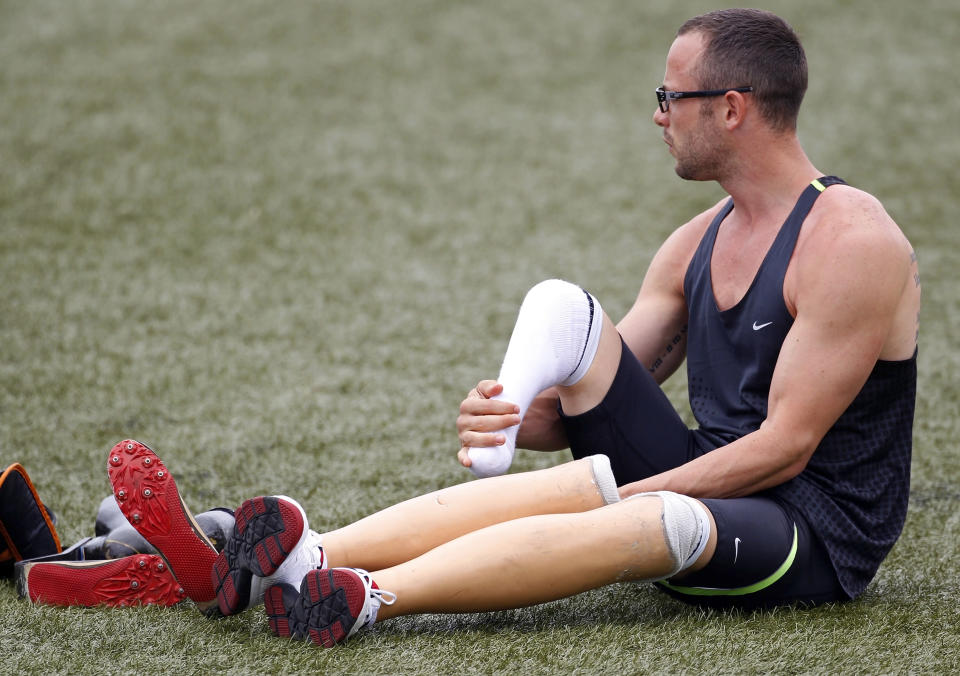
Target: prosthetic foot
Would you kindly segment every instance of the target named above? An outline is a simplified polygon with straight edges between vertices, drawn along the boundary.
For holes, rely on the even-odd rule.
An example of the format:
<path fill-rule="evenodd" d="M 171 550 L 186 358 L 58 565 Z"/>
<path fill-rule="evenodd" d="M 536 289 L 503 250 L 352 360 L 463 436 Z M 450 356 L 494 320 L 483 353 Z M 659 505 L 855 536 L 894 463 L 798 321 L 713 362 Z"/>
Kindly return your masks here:
<path fill-rule="evenodd" d="M 298 586 L 306 573 L 314 569 L 326 567 L 319 534 L 309 529 L 306 515 L 302 507 L 293 499 L 283 496 L 268 496 L 246 500 L 235 512 L 235 527 L 232 536 L 214 563 L 211 576 L 220 612 L 224 615 L 232 615 L 263 602 L 264 591 L 272 585 L 283 583 Z"/>
<path fill-rule="evenodd" d="M 216 614 L 215 592 L 210 580 L 210 571 L 217 556 L 217 551 L 181 498 L 172 476 L 163 463 L 150 448 L 134 440 L 126 440 L 114 446 L 108 457 L 107 467 L 117 504 L 131 525 L 153 546 L 179 582 L 188 597 L 206 614 Z"/>
<path fill-rule="evenodd" d="M 133 555 L 111 560 L 82 560 L 83 548 L 89 538 L 58 554 L 19 562 L 15 565 L 18 594 L 31 602 L 67 606 L 92 606 L 103 605 L 116 607 L 151 604 L 169 606 L 176 604 L 186 599 L 186 593 L 160 556 L 145 554 Z"/>
<path fill-rule="evenodd" d="M 298 593 L 296 587 L 285 583 L 272 586 L 267 591 L 264 601 L 270 628 L 275 635 L 295 639 L 308 639 L 318 646 L 331 647 L 348 639 L 361 629 L 374 623 L 381 604 L 393 605 L 397 595 L 380 589 L 365 570 L 350 568 L 336 568 L 331 570 L 312 570 L 303 580 Z"/>

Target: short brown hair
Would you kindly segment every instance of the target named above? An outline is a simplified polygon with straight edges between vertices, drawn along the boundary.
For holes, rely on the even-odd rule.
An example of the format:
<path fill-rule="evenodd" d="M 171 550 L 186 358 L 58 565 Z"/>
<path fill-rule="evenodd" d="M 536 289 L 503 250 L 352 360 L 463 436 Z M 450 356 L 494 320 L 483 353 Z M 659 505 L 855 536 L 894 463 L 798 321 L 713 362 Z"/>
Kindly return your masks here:
<path fill-rule="evenodd" d="M 795 130 L 800 106 L 807 87 L 807 63 L 803 48 L 796 33 L 783 19 L 769 12 L 753 9 L 725 9 L 707 13 L 688 20 L 679 29 L 677 36 L 695 32 L 703 34 L 707 45 L 694 71 L 702 89 L 720 89 L 729 87 L 752 86 L 761 116 L 777 131 Z"/>

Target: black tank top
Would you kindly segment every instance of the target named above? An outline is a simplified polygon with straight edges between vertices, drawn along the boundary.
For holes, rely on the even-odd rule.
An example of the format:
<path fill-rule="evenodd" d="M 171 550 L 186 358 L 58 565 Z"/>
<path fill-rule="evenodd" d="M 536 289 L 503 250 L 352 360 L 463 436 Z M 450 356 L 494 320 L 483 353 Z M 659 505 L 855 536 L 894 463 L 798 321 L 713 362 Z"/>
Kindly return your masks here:
<path fill-rule="evenodd" d="M 827 549 L 844 590 L 853 598 L 863 591 L 902 530 L 908 502 L 913 419 L 916 389 L 916 354 L 909 360 L 893 362 L 878 361 L 861 391 L 823 439 L 804 470 L 795 478 L 764 493 L 804 516 Z M 844 181 L 834 176 L 818 178 L 807 187 L 779 231 L 744 298 L 730 309 L 719 311 L 711 283 L 710 262 L 719 226 L 735 205 L 729 200 L 708 227 L 685 275 L 684 288 L 689 314 L 687 364 L 690 405 L 700 428 L 694 432 L 702 448 L 716 448 L 758 429 L 765 418 L 771 380 L 781 346 L 794 321 L 783 299 L 783 282 L 803 221 L 820 193 L 827 187 Z"/>

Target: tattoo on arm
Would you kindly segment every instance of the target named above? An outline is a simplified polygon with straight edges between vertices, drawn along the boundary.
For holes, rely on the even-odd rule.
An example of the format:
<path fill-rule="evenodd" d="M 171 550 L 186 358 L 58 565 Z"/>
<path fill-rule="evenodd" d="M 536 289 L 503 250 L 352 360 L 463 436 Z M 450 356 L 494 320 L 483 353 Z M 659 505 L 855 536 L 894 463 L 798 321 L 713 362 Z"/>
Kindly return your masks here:
<path fill-rule="evenodd" d="M 653 374 L 663 366 L 668 356 L 681 345 L 686 335 L 688 326 L 684 325 L 680 330 L 678 334 L 671 339 L 666 346 L 662 354 L 653 362 L 648 371 Z"/>

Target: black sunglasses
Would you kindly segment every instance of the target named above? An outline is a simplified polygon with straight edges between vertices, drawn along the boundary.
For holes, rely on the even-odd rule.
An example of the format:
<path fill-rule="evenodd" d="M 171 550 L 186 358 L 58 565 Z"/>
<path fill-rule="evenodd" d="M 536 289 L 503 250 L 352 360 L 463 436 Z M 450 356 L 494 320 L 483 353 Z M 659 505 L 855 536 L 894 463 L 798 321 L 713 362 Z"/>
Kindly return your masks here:
<path fill-rule="evenodd" d="M 688 91 L 672 91 L 666 90 L 661 86 L 655 90 L 660 111 L 664 113 L 668 112 L 671 101 L 676 99 L 721 96 L 731 91 L 743 93 L 752 92 L 753 90 L 752 86 L 737 87 L 733 88 L 710 90 Z"/>

